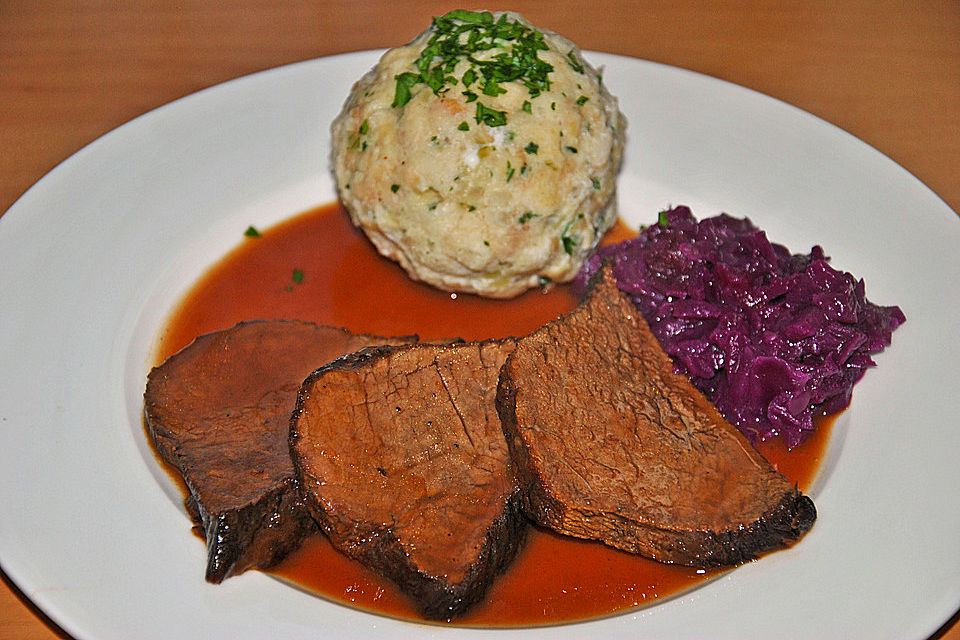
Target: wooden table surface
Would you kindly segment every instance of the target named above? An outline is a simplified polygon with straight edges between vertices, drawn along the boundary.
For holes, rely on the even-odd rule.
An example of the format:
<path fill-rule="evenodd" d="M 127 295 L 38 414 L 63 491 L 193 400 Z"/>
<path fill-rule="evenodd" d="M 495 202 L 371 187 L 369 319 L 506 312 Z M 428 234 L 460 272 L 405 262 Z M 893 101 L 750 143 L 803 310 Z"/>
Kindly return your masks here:
<path fill-rule="evenodd" d="M 850 132 L 892 158 L 936 192 L 955 211 L 960 211 L 960 3 L 954 0 L 907 3 L 889 0 L 863 1 L 706 2 L 595 0 L 588 2 L 518 0 L 510 4 L 494 1 L 480 3 L 489 9 L 517 9 L 536 24 L 570 37 L 585 49 L 609 51 L 691 69 L 755 89 L 802 108 Z M 348 51 L 399 45 L 414 37 L 434 16 L 459 6 L 446 1 L 348 0 L 276 3 L 268 0 L 162 2 L 158 1 L 0 1 L 0 212 L 6 211 L 22 193 L 57 164 L 104 133 L 153 108 L 219 82 L 286 63 Z M 0 592 L 0 638 L 47 639 L 68 636 L 32 606 L 5 577 Z M 956 615 L 935 637 L 960 640 Z"/>

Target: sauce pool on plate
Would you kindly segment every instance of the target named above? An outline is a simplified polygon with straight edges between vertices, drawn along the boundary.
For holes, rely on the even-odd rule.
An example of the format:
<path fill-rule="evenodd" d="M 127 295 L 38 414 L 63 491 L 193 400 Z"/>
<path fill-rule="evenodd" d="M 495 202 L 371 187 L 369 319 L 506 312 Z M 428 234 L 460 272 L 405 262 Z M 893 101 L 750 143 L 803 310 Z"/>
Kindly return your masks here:
<path fill-rule="evenodd" d="M 287 318 L 344 327 L 356 333 L 391 335 L 418 334 L 423 341 L 456 337 L 471 340 L 525 335 L 575 307 L 577 301 L 567 286 L 558 286 L 545 293 L 535 289 L 509 301 L 443 292 L 409 279 L 398 265 L 379 256 L 363 234 L 354 228 L 338 203 L 314 209 L 261 232 L 238 233 L 239 245 L 203 276 L 174 311 L 158 342 L 158 363 L 191 342 L 199 334 L 229 327 L 243 320 Z M 661 564 L 595 543 L 569 538 L 531 527 L 527 542 L 510 568 L 496 581 L 483 602 L 455 623 L 474 626 L 543 625 L 607 615 L 637 607 L 691 588 L 720 572 Z M 387 615 L 419 620 L 417 613 L 395 586 L 333 549 L 323 536 L 317 535 L 269 573 L 330 599 Z M 804 443 L 788 452 L 779 441 L 764 442 L 759 449 L 779 471 L 803 490 L 813 481 L 829 440 L 830 420 L 826 418 Z M 607 235 L 604 242 L 617 242 L 634 234 L 620 222 Z"/>

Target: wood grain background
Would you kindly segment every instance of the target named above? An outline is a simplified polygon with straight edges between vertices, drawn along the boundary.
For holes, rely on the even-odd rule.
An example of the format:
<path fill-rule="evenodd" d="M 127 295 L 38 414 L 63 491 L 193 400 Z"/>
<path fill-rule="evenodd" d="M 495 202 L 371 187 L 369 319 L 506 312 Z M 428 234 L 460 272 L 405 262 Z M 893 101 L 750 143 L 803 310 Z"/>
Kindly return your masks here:
<path fill-rule="evenodd" d="M 960 2 L 949 0 L 909 3 L 887 0 L 693 2 L 592 0 L 588 2 L 518 0 L 512 3 L 484 2 L 486 8 L 519 10 L 536 24 L 570 37 L 584 47 L 657 61 L 705 73 L 766 93 L 810 112 L 866 141 L 914 174 L 956 211 L 960 210 Z M 57 164 L 104 133 L 153 108 L 219 82 L 279 65 L 341 52 L 399 45 L 413 38 L 434 16 L 459 6 L 449 1 L 339 0 L 322 2 L 214 1 L 0 1 L 0 212 L 6 211 L 21 194 Z M 47 639 L 68 636 L 47 619 L 5 577 L 0 592 L 0 638 Z M 934 636 L 960 640 L 956 616 Z"/>

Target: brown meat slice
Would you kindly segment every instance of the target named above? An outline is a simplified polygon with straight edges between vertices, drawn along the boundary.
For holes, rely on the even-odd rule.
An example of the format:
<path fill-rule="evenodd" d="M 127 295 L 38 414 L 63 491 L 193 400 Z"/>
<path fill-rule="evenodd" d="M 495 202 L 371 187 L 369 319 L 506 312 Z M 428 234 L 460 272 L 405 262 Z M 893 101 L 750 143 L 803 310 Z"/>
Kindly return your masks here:
<path fill-rule="evenodd" d="M 301 381 L 317 367 L 343 355 L 373 344 L 400 344 L 414 339 L 355 335 L 345 330 L 300 321 L 245 321 L 233 327 L 201 336 L 150 372 L 145 393 L 145 422 L 161 457 L 181 473 L 190 492 L 186 508 L 204 530 L 208 552 L 206 580 L 216 583 L 251 568 L 268 568 L 298 546 L 306 535 L 316 532 L 316 526 L 301 504 L 288 447 L 289 420 Z"/>
<path fill-rule="evenodd" d="M 291 423 L 290 446 L 307 505 L 336 548 L 390 579 L 407 593 L 427 618 L 449 619 L 462 613 L 480 599 L 497 574 L 507 566 L 524 539 L 526 522 L 521 513 L 508 451 L 494 403 L 499 370 L 515 343 L 511 340 L 450 344 L 422 344 L 410 347 L 367 349 L 316 370 L 303 384 Z"/>
<path fill-rule="evenodd" d="M 527 515 L 540 524 L 572 536 L 600 540 L 608 545 L 665 562 L 696 566 L 732 565 L 754 558 L 759 553 L 789 545 L 810 529 L 817 515 L 812 501 L 781 476 L 684 376 L 674 373 L 673 365 L 630 300 L 619 291 L 608 269 L 604 269 L 577 309 L 520 340 L 501 373 L 497 403 L 515 463 Z"/>

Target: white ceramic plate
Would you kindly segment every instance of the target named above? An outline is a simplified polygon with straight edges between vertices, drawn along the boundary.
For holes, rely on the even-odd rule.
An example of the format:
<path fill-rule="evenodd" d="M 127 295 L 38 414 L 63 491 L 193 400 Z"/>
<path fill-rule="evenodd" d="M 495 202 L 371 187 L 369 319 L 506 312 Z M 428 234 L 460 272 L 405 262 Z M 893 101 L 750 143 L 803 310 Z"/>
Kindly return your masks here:
<path fill-rule="evenodd" d="M 375 51 L 301 63 L 229 82 L 155 110 L 103 137 L 63 163 L 23 196 L 0 221 L 0 555 L 3 569 L 52 619 L 78 638 L 362 638 L 373 637 L 486 638 L 505 632 L 461 630 L 402 622 L 362 613 L 309 596 L 255 571 L 213 587 L 203 582 L 204 548 L 192 534 L 178 494 L 155 464 L 140 427 L 141 397 L 152 342 L 173 304 L 195 278 L 234 244 L 249 223 L 262 227 L 334 197 L 328 166 L 328 126 L 352 83 L 378 59 Z M 960 225 L 955 214 L 931 191 L 890 160 L 849 135 L 799 110 L 745 89 L 675 68 L 603 54 L 591 54 L 629 119 L 629 139 L 621 183 L 621 212 L 631 224 L 651 221 L 666 204 L 686 203 L 701 217 L 724 211 L 751 218 L 796 252 L 820 242 L 837 266 L 865 278 L 871 301 L 902 306 L 908 320 L 859 386 L 836 431 L 827 465 L 812 490 L 820 519 L 798 546 L 738 569 L 684 596 L 636 612 L 563 628 L 567 638 L 924 637 L 960 607 L 959 430 L 953 405 L 956 381 Z M 555 637 L 556 628 L 506 632 L 525 639 Z"/>

